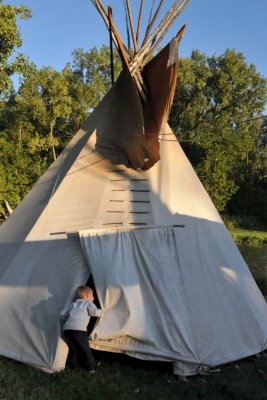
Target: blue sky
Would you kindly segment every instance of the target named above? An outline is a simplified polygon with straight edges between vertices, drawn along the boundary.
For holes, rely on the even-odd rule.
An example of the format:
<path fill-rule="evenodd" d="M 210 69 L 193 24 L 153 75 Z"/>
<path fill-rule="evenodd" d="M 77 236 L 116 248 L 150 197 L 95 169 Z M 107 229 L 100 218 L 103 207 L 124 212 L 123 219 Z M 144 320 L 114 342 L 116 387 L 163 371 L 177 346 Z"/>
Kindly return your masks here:
<path fill-rule="evenodd" d="M 179 16 L 167 38 L 170 39 L 180 28 L 185 22 L 189 25 L 180 46 L 180 56 L 189 56 L 194 48 L 208 55 L 220 55 L 228 48 L 233 48 L 241 52 L 245 55 L 247 62 L 255 64 L 258 72 L 267 78 L 267 0 L 191 0 L 186 10 Z M 49 65 L 60 71 L 72 58 L 71 54 L 74 49 L 81 48 L 87 50 L 95 46 L 99 47 L 103 44 L 108 44 L 108 34 L 101 18 L 89 0 L 4 0 L 2 4 L 25 5 L 32 9 L 33 16 L 30 20 L 18 22 L 22 33 L 23 44 L 21 51 L 25 54 L 40 67 Z M 114 18 L 121 34 L 125 38 L 124 8 L 122 0 L 104 0 L 104 3 L 112 5 Z M 134 10 L 139 8 L 140 0 L 131 0 Z M 174 0 L 165 0 L 167 8 Z M 147 6 L 152 3 L 152 0 L 145 0 Z"/>

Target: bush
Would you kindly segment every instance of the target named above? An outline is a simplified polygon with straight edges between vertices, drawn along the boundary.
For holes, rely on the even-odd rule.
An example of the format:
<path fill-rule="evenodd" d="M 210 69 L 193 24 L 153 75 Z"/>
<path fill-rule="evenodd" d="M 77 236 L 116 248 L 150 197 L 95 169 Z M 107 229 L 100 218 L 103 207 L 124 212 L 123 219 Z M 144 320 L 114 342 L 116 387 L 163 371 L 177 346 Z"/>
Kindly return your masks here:
<path fill-rule="evenodd" d="M 259 230 L 266 230 L 266 226 L 263 226 L 262 222 L 257 216 L 247 215 L 235 215 L 223 214 L 221 216 L 224 222 L 228 229 L 233 230 L 238 229 Z"/>

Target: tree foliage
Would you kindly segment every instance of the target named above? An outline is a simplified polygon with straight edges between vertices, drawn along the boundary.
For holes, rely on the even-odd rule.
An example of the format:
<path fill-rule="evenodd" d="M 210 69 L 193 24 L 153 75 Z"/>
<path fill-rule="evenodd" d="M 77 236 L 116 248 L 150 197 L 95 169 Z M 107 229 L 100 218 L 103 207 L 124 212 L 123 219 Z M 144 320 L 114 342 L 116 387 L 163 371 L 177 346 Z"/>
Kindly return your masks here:
<path fill-rule="evenodd" d="M 99 103 L 111 86 L 110 67 L 110 49 L 106 46 L 102 46 L 98 51 L 97 48 L 93 48 L 88 52 L 83 51 L 82 49 L 78 49 L 73 52 L 73 62 L 72 69 L 79 80 L 85 84 L 89 91 L 88 95 L 90 95 L 92 108 L 96 107 L 98 103 Z M 114 52 L 114 74 L 116 80 L 121 70 L 121 62 L 117 52 Z"/>
<path fill-rule="evenodd" d="M 225 210 L 229 202 L 238 191 L 241 186 L 242 180 L 241 171 L 247 170 L 248 163 L 252 163 L 257 170 L 256 159 L 259 153 L 259 145 L 262 132 L 261 119 L 258 119 L 262 114 L 266 100 L 266 80 L 256 71 L 255 66 L 247 64 L 243 55 L 233 50 L 228 50 L 222 55 L 209 57 L 196 50 L 192 54 L 190 58 L 181 59 L 176 91 L 174 102 L 170 118 L 170 122 L 203 183 L 217 207 L 220 211 Z"/>
<path fill-rule="evenodd" d="M 68 64 L 61 72 L 56 71 L 49 67 L 38 69 L 32 67 L 30 72 L 22 78 L 17 92 L 11 89 L 0 109 L 0 157 L 5 160 L 0 163 L 0 205 L 0 211 L 4 212 L 3 203 L 6 199 L 11 206 L 15 207 L 42 173 L 55 159 L 92 110 L 99 102 L 110 87 L 109 60 L 109 51 L 107 47 L 103 47 L 99 50 L 93 49 L 88 52 L 78 49 L 73 54 L 73 62 Z M 116 54 L 115 57 L 115 72 L 118 76 L 121 65 Z"/>
<path fill-rule="evenodd" d="M 31 12 L 29 8 L 22 6 L 3 5 L 1 0 L 0 1 L 0 96 L 6 92 L 9 88 L 11 83 L 10 77 L 15 73 L 27 73 L 31 68 L 31 66 L 27 59 L 21 54 L 14 55 L 16 49 L 22 45 L 22 41 L 20 32 L 17 26 L 17 18 L 26 19 L 31 18 Z"/>

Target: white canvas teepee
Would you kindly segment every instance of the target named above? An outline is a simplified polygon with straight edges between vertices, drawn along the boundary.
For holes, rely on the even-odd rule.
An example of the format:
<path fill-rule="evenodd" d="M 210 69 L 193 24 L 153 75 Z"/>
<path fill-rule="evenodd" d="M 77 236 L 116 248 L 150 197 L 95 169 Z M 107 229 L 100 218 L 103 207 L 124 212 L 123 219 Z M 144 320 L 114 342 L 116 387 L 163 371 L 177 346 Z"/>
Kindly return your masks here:
<path fill-rule="evenodd" d="M 65 368 L 67 349 L 61 335 L 60 312 L 73 298 L 76 287 L 85 283 L 92 273 L 101 307 L 105 310 L 104 317 L 96 326 L 91 335 L 91 346 L 96 349 L 125 353 L 143 359 L 173 362 L 175 373 L 186 375 L 198 373 L 203 366 L 215 366 L 258 353 L 267 348 L 267 305 L 251 274 L 210 199 L 163 117 L 157 140 L 160 144 L 160 160 L 150 168 L 146 168 L 146 162 L 154 161 L 153 152 L 144 139 L 145 126 L 142 103 L 127 68 L 94 112 L 58 158 L 0 228 L 0 354 L 49 371 L 58 371 Z M 130 161 L 137 164 L 137 171 Z M 173 54 L 170 46 L 167 54 Z"/>

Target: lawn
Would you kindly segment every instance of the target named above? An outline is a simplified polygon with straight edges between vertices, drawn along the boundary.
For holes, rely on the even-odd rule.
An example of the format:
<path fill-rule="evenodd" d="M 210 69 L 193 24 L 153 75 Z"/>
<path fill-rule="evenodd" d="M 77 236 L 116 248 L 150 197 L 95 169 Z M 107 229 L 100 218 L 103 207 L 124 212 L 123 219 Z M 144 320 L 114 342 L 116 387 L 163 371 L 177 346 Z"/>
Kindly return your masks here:
<path fill-rule="evenodd" d="M 172 374 L 170 364 L 145 362 L 133 359 L 126 356 L 115 355 L 108 353 L 98 353 L 98 358 L 102 363 L 95 376 L 91 377 L 84 370 L 66 370 L 59 373 L 49 374 L 22 364 L 0 357 L 0 400 L 7 400 L 27 400 L 70 400 L 90 400 L 121 400 L 149 400 L 179 400 L 209 400 L 213 399 L 220 400 L 230 399 L 235 400 L 267 400 L 267 355 L 263 354 L 233 363 L 221 367 L 221 371 L 208 375 L 201 375 L 190 378 L 188 383 L 182 382 Z"/>
<path fill-rule="evenodd" d="M 230 229 L 230 232 L 235 242 L 239 244 L 262 245 L 267 245 L 267 231 L 246 230 L 244 229 Z"/>

